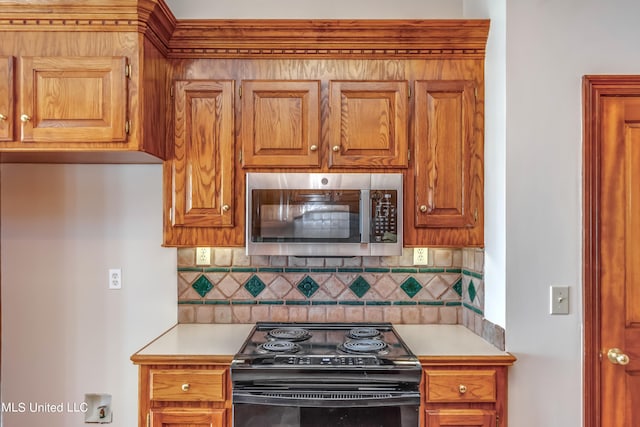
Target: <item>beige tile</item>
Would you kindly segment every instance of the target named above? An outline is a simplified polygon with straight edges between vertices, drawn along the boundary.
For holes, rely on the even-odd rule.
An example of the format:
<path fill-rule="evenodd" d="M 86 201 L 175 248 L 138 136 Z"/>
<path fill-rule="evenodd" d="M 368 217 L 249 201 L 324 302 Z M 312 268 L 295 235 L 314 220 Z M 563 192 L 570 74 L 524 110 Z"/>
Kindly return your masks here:
<path fill-rule="evenodd" d="M 290 256 L 287 261 L 288 261 L 288 266 L 293 267 L 306 267 L 307 265 L 307 259 L 302 257 L 298 257 Z"/>
<path fill-rule="evenodd" d="M 304 322 L 308 321 L 308 306 L 288 306 L 289 312 L 289 321 L 294 322 Z"/>
<path fill-rule="evenodd" d="M 380 257 L 375 256 L 368 256 L 366 257 L 362 257 L 362 263 L 364 267 L 378 267 L 381 265 L 381 261 Z"/>
<path fill-rule="evenodd" d="M 440 307 L 440 322 L 438 323 L 445 324 L 458 324 L 458 312 L 457 307 Z"/>
<path fill-rule="evenodd" d="M 400 307 L 394 306 L 383 306 L 384 320 L 385 322 L 398 323 L 402 323 L 402 315 Z"/>
<path fill-rule="evenodd" d="M 234 248 L 231 250 L 232 254 L 232 266 L 251 266 L 251 257 L 246 254 L 245 248 Z"/>
<path fill-rule="evenodd" d="M 373 287 L 378 294 L 383 298 L 387 298 L 391 293 L 398 289 L 398 284 L 391 279 L 390 275 L 384 275 L 375 283 Z"/>
<path fill-rule="evenodd" d="M 270 256 L 269 264 L 270 266 L 279 267 L 285 267 L 287 264 L 287 257 L 285 256 Z"/>
<path fill-rule="evenodd" d="M 211 283 L 215 285 L 225 278 L 228 274 L 224 272 L 209 272 L 204 274 L 206 277 Z"/>
<path fill-rule="evenodd" d="M 195 306 L 195 314 L 194 323 L 214 323 L 214 305 L 203 305 L 201 306 Z"/>
<path fill-rule="evenodd" d="M 247 305 L 232 305 L 232 323 L 251 323 L 251 306 Z"/>
<path fill-rule="evenodd" d="M 434 265 L 438 267 L 451 267 L 453 263 L 453 257 L 451 249 L 434 249 Z"/>
<path fill-rule="evenodd" d="M 333 275 L 327 279 L 321 286 L 321 290 L 333 298 L 334 298 L 341 294 L 344 290 L 346 286 L 343 282 L 339 280 Z M 317 299 L 319 298 L 314 298 Z"/>
<path fill-rule="evenodd" d="M 436 299 L 440 299 L 445 292 L 450 289 L 449 284 L 438 275 L 436 275 L 427 283 L 425 287 L 432 296 Z"/>
<path fill-rule="evenodd" d="M 420 306 L 421 314 L 421 323 L 426 324 L 435 324 L 439 323 L 439 307 L 431 306 Z"/>
<path fill-rule="evenodd" d="M 268 305 L 257 305 L 251 307 L 251 322 L 254 323 L 260 321 L 268 321 L 270 313 Z"/>
<path fill-rule="evenodd" d="M 320 257 L 316 257 L 318 258 L 308 258 L 306 259 L 306 263 L 307 267 L 324 267 L 325 259 Z"/>
<path fill-rule="evenodd" d="M 304 296 L 297 287 L 293 287 L 286 295 L 284 295 L 282 299 L 287 300 L 293 300 L 295 301 L 306 300 L 305 294 Z"/>
<path fill-rule="evenodd" d="M 287 306 L 281 305 L 272 305 L 270 308 L 270 320 L 276 322 L 285 322 L 289 321 L 289 310 Z"/>
<path fill-rule="evenodd" d="M 178 305 L 178 323 L 195 323 L 195 311 L 194 306 L 190 305 Z"/>
<path fill-rule="evenodd" d="M 413 266 L 413 248 L 403 248 L 402 254 L 399 258 L 398 261 L 398 265 L 401 266 Z"/>
<path fill-rule="evenodd" d="M 213 264 L 217 266 L 231 266 L 232 260 L 232 249 L 228 248 L 215 248 L 213 259 L 214 259 Z"/>
<path fill-rule="evenodd" d="M 345 318 L 345 322 L 364 322 L 364 306 L 345 306 L 344 310 Z"/>
<path fill-rule="evenodd" d="M 232 323 L 232 310 L 231 306 L 216 305 L 214 309 L 214 322 L 216 323 L 225 324 Z"/>
<path fill-rule="evenodd" d="M 383 308 L 380 306 L 366 306 L 364 312 L 364 321 L 369 322 L 384 322 L 384 317 Z"/>
<path fill-rule="evenodd" d="M 452 253 L 452 266 L 462 268 L 463 263 L 462 258 L 462 249 L 454 249 Z"/>
<path fill-rule="evenodd" d="M 383 256 L 385 257 L 380 257 L 380 266 L 387 266 L 391 267 L 400 265 L 401 263 L 400 264 L 401 257 L 399 256 Z"/>
<path fill-rule="evenodd" d="M 325 306 L 311 306 L 308 310 L 308 320 L 311 322 L 326 322 L 327 320 L 326 310 Z"/>
<path fill-rule="evenodd" d="M 341 322 L 345 321 L 345 316 L 344 307 L 342 306 L 327 306 L 326 309 L 326 313 L 328 321 L 333 322 Z"/>
<path fill-rule="evenodd" d="M 335 298 L 334 297 L 330 295 L 322 288 L 320 288 L 312 295 L 310 299 L 312 300 L 321 301 L 333 300 Z M 304 296 L 296 289 L 296 290 L 304 299 Z"/>
<path fill-rule="evenodd" d="M 482 273 L 484 270 L 484 251 L 482 250 L 476 250 L 474 253 L 474 271 Z"/>
<path fill-rule="evenodd" d="M 236 293 L 241 286 L 231 275 L 227 275 L 217 284 L 215 288 L 221 291 L 225 296 L 229 297 Z"/>
<path fill-rule="evenodd" d="M 341 267 L 343 264 L 343 258 L 326 258 L 325 261 L 325 266 L 328 267 Z M 349 258 L 345 258 L 345 260 L 350 260 Z"/>
<path fill-rule="evenodd" d="M 363 265 L 363 257 L 352 257 L 350 258 L 343 258 L 341 264 L 336 264 L 335 266 L 354 267 L 359 267 Z M 329 266 L 328 263 L 327 266 Z M 328 258 L 327 261 L 329 260 Z M 339 259 L 334 259 L 337 260 Z"/>
<path fill-rule="evenodd" d="M 250 256 L 250 265 L 255 266 L 268 266 L 270 265 L 270 261 L 269 256 L 259 255 L 252 255 L 254 256 Z"/>
<path fill-rule="evenodd" d="M 188 267 L 195 266 L 195 256 L 196 248 L 177 248 L 177 263 L 178 267 Z"/>
<path fill-rule="evenodd" d="M 402 324 L 417 324 L 421 323 L 421 311 L 419 307 L 415 306 L 403 306 L 401 312 Z"/>
<path fill-rule="evenodd" d="M 475 259 L 474 250 L 469 248 L 464 248 L 462 251 L 462 268 L 470 270 L 473 270 L 475 266 Z"/>
<path fill-rule="evenodd" d="M 223 294 L 218 287 L 214 287 L 213 289 L 208 292 L 204 298 L 207 300 L 224 300 L 228 299 L 228 296 Z M 198 299 L 200 299 L 200 295 L 195 292 L 195 289 L 194 292 L 196 296 L 197 295 Z"/>
<path fill-rule="evenodd" d="M 287 294 L 291 291 L 293 287 L 291 283 L 281 276 L 277 276 L 268 286 L 268 289 L 273 292 L 274 295 L 279 299 L 283 298 Z"/>

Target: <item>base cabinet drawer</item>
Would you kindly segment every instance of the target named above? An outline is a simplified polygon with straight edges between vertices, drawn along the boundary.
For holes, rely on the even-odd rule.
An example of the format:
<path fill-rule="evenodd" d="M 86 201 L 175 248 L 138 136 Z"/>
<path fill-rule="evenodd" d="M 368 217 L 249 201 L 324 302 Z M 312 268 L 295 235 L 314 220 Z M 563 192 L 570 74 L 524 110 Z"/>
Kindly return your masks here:
<path fill-rule="evenodd" d="M 431 370 L 425 370 L 425 380 L 426 402 L 447 402 L 451 403 L 462 402 L 496 402 L 496 372 L 493 370 L 449 370 L 445 371 Z"/>
<path fill-rule="evenodd" d="M 226 394 L 225 386 L 226 382 L 226 370 L 219 369 L 203 370 L 175 369 L 157 369 L 150 372 L 150 396 L 152 401 L 224 401 Z"/>
<path fill-rule="evenodd" d="M 150 410 L 150 427 L 222 427 L 227 425 L 226 416 L 227 409 L 188 408 L 163 408 Z"/>
<path fill-rule="evenodd" d="M 496 412 L 492 410 L 474 409 L 448 409 L 446 410 L 427 410 L 425 414 L 425 427 L 494 427 L 497 425 Z"/>

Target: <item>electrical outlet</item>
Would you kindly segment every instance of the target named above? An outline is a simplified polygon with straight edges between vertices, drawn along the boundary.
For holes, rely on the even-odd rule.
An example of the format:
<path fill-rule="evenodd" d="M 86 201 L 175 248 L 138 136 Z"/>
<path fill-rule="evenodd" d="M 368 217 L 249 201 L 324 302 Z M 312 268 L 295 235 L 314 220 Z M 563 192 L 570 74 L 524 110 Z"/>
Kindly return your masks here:
<path fill-rule="evenodd" d="M 550 314 L 569 314 L 569 286 L 550 286 Z"/>
<path fill-rule="evenodd" d="M 122 274 L 121 269 L 117 268 L 118 269 L 109 269 L 108 283 L 109 289 L 121 289 L 122 287 Z"/>
<path fill-rule="evenodd" d="M 428 248 L 414 248 L 413 251 L 413 264 L 416 265 L 427 265 L 428 263 Z"/>
<path fill-rule="evenodd" d="M 196 250 L 196 265 L 210 265 L 210 261 L 211 257 L 210 248 L 208 247 L 198 247 Z"/>

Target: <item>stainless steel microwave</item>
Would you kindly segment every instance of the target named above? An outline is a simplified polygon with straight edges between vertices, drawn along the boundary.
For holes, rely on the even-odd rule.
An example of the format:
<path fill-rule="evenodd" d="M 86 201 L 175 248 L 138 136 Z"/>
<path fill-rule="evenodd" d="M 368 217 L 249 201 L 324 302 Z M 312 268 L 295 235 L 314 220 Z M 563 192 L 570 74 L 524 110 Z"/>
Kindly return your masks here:
<path fill-rule="evenodd" d="M 247 173 L 246 220 L 246 254 L 251 255 L 277 255 L 337 257 L 401 255 L 403 243 L 403 207 L 402 173 Z"/>

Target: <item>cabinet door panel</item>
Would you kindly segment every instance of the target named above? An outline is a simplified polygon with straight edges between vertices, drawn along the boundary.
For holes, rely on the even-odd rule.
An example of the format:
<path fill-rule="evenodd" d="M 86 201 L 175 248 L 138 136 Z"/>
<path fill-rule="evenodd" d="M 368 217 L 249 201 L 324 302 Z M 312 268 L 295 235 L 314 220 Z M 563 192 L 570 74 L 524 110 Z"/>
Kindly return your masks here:
<path fill-rule="evenodd" d="M 310 81 L 289 81 L 250 80 L 242 82 L 242 125 L 243 167 L 274 167 L 295 166 L 318 167 L 320 163 L 318 147 L 320 139 L 320 106 L 319 102 L 320 82 L 316 80 Z"/>
<path fill-rule="evenodd" d="M 89 145 L 98 142 L 126 142 L 127 80 L 125 75 L 126 57 L 21 57 L 20 107 L 16 113 L 21 116 L 21 142 L 51 143 L 85 142 Z"/>
<path fill-rule="evenodd" d="M 15 119 L 14 114 L 14 57 L 0 57 L 0 141 L 12 141 L 14 137 L 13 128 Z"/>
<path fill-rule="evenodd" d="M 492 410 L 468 409 L 444 409 L 442 410 L 427 410 L 425 416 L 425 427 L 492 427 L 496 426 L 496 413 Z"/>
<path fill-rule="evenodd" d="M 234 199 L 233 192 L 233 141 L 234 118 L 233 109 L 233 81 L 178 81 L 175 85 L 175 157 L 173 161 L 173 183 L 174 191 L 173 226 L 193 226 L 208 227 L 233 226 L 232 204 Z"/>
<path fill-rule="evenodd" d="M 472 205 L 472 186 L 482 172 L 474 169 L 476 162 L 472 162 L 474 147 L 474 131 L 475 100 L 473 83 L 468 81 L 416 81 L 415 101 L 416 191 L 416 215 L 415 226 L 420 227 L 465 227 L 474 225 L 477 217 L 477 207 Z"/>
<path fill-rule="evenodd" d="M 329 136 L 329 166 L 365 167 L 369 168 L 384 167 L 406 167 L 408 163 L 408 104 L 407 100 L 408 86 L 406 81 L 330 81 Z"/>
<path fill-rule="evenodd" d="M 194 408 L 182 408 L 176 407 L 174 408 L 164 408 L 151 410 L 150 414 L 152 427 L 221 427 L 226 426 L 226 409 Z"/>

